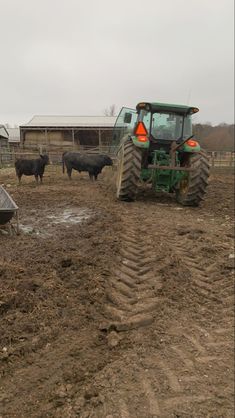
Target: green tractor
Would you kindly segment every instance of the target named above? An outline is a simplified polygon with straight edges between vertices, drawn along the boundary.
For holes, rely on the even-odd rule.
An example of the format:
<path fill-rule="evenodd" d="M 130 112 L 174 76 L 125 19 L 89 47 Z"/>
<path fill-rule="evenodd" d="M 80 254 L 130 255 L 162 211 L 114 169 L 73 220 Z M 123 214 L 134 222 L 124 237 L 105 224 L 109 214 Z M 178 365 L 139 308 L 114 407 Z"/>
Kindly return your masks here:
<path fill-rule="evenodd" d="M 128 201 L 134 200 L 141 182 L 151 184 L 153 191 L 160 192 L 176 193 L 176 200 L 183 205 L 197 206 L 203 198 L 206 191 L 209 174 L 209 164 L 207 155 L 201 148 L 198 142 L 193 139 L 191 115 L 199 111 L 198 108 L 180 105 L 142 102 L 137 105 L 135 110 L 123 107 L 118 115 L 113 132 L 112 148 L 117 154 L 118 165 L 116 186 L 118 199 Z"/>

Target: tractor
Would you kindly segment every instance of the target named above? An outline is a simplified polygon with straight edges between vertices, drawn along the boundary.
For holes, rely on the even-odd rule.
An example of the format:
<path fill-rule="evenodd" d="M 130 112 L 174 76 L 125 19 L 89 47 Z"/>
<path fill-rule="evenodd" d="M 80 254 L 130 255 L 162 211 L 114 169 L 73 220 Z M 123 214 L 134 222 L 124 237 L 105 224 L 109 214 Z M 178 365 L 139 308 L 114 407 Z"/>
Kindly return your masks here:
<path fill-rule="evenodd" d="M 192 136 L 192 115 L 198 112 L 199 108 L 188 106 L 171 104 L 142 102 L 136 105 L 136 110 L 123 107 L 117 117 L 113 132 L 112 145 L 112 150 L 117 156 L 117 169 L 116 192 L 118 200 L 131 201 L 136 200 L 136 195 L 141 183 L 149 184 L 155 192 L 162 192 L 175 193 L 177 202 L 186 206 L 198 206 L 205 194 L 209 175 L 209 163 L 206 152 L 202 150 L 198 142 Z"/>

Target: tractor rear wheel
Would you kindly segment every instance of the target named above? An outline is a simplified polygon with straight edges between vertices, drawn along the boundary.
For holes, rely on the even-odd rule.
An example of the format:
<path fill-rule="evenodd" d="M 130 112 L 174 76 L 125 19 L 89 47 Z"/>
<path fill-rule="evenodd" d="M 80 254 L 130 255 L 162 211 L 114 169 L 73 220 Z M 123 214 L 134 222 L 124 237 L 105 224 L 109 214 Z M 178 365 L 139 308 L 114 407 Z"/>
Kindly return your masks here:
<path fill-rule="evenodd" d="M 209 173 L 209 160 L 207 155 L 204 151 L 194 154 L 188 154 L 187 162 L 183 165 L 192 169 L 189 173 L 187 177 L 181 180 L 176 191 L 176 198 L 178 202 L 185 206 L 198 206 L 201 201 L 202 201 L 205 194 L 208 183 Z"/>
<path fill-rule="evenodd" d="M 138 183 L 140 179 L 141 167 L 142 155 L 141 150 L 136 147 L 130 139 L 127 139 L 121 146 L 118 153 L 118 160 L 117 179 L 116 183 L 117 191 L 117 199 L 122 200 L 129 201 L 134 200 L 138 189 Z"/>

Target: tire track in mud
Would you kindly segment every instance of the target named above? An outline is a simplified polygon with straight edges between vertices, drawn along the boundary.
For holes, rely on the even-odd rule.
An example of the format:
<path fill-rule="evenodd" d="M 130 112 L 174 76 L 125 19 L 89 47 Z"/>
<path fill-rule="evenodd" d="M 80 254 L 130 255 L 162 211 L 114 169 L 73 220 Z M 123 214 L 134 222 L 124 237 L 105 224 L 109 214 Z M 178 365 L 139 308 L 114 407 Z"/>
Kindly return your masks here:
<path fill-rule="evenodd" d="M 170 274 L 168 267 L 169 261 L 163 260 L 157 267 L 153 244 L 140 226 L 141 220 L 133 217 L 131 222 L 123 222 L 125 231 L 122 235 L 119 263 L 108 287 L 108 302 L 105 309 L 110 324 L 118 331 L 128 331 L 149 325 L 157 330 L 159 324 L 154 321 L 157 308 L 162 306 L 164 310 L 172 313 L 172 326 L 166 321 L 167 334 L 170 341 L 163 349 L 154 350 L 150 348 L 141 356 L 132 351 L 119 361 L 112 363 L 113 374 L 117 380 L 115 393 L 107 387 L 104 401 L 105 409 L 101 405 L 96 411 L 94 417 L 131 418 L 167 418 L 171 416 L 190 416 L 195 417 L 216 416 L 223 400 L 223 417 L 229 417 L 233 415 L 232 407 L 233 403 L 232 394 L 233 381 L 232 348 L 228 349 L 232 334 L 233 299 L 231 277 L 224 276 L 216 259 L 216 253 L 209 262 L 199 245 L 194 245 L 185 237 L 179 237 L 170 231 L 158 238 L 164 240 L 170 252 L 179 259 L 180 264 L 188 271 L 189 279 L 187 283 L 187 300 L 181 320 L 176 321 L 174 317 L 174 306 L 171 299 L 172 293 L 165 290 L 165 299 L 157 292 L 163 288 L 162 270 Z M 130 369 L 129 363 L 133 365 L 131 375 L 124 371 Z M 215 319 L 207 324 L 207 315 Z M 221 387 L 221 380 L 227 384 Z M 195 303 L 191 307 L 190 300 Z M 183 326 L 182 318 L 186 318 Z M 112 403 L 108 400 L 112 397 Z M 194 413 L 200 409 L 200 413 Z"/>
<path fill-rule="evenodd" d="M 231 406 L 233 402 L 231 391 L 233 381 L 233 373 L 224 368 L 224 361 L 229 365 L 230 353 L 223 353 L 224 343 L 224 333 L 228 330 L 219 329 L 213 333 L 192 323 L 190 333 L 188 328 L 180 327 L 176 321 L 173 325 L 174 331 L 171 335 L 171 344 L 162 350 L 149 350 L 141 356 L 133 351 L 123 358 L 112 363 L 112 372 L 109 367 L 101 372 L 106 378 L 107 382 L 115 381 L 115 390 L 109 383 L 105 388 L 105 396 L 102 404 L 95 411 L 94 417 L 141 418 L 168 418 L 172 416 L 198 417 L 211 416 L 216 416 L 222 398 L 227 401 L 226 409 L 223 409 L 223 415 L 217 416 L 229 417 L 234 415 Z M 221 392 L 220 379 L 225 374 L 229 386 Z M 96 376 L 96 383 L 98 387 L 102 384 L 104 390 L 104 382 L 99 382 L 99 376 Z M 215 380 L 215 368 L 218 376 Z M 130 374 L 130 363 L 132 372 Z"/>
<path fill-rule="evenodd" d="M 153 322 L 154 316 L 154 312 L 159 303 L 163 302 L 158 293 L 162 286 L 160 278 L 153 274 L 153 265 L 155 261 L 155 257 L 150 239 L 146 235 L 145 231 L 140 228 L 134 219 L 130 222 L 124 222 L 124 231 L 121 235 L 122 241 L 122 245 L 120 249 L 120 257 L 115 271 L 113 276 L 109 282 L 107 292 L 107 303 L 105 307 L 106 316 L 110 323 L 110 327 L 119 331 L 126 331 L 149 325 Z"/>
<path fill-rule="evenodd" d="M 234 278 L 231 273 L 233 270 L 233 265 L 226 271 L 228 272 L 221 271 L 220 266 L 216 260 L 216 256 L 208 263 L 205 250 L 202 252 L 200 245 L 192 249 L 189 246 L 189 241 L 187 238 L 175 239 L 172 235 L 169 239 L 170 244 L 174 249 L 175 253 L 180 259 L 183 265 L 188 269 L 190 281 L 190 289 L 189 287 L 190 296 L 197 297 L 205 312 L 219 315 L 220 319 L 226 324 L 231 321 L 234 315 Z"/>

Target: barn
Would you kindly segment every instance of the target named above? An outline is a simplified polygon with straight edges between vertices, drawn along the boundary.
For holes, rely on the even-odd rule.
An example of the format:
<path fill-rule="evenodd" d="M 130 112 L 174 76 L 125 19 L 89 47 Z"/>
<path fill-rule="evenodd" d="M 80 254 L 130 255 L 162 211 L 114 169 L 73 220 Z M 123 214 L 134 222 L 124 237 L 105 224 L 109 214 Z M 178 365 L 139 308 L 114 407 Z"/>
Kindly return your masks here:
<path fill-rule="evenodd" d="M 60 151 L 68 149 L 89 149 L 96 148 L 101 151 L 103 151 L 109 146 L 112 136 L 113 127 L 115 123 L 116 117 L 110 116 L 34 116 L 27 124 L 20 126 L 20 139 L 21 147 L 26 149 L 52 151 Z"/>

